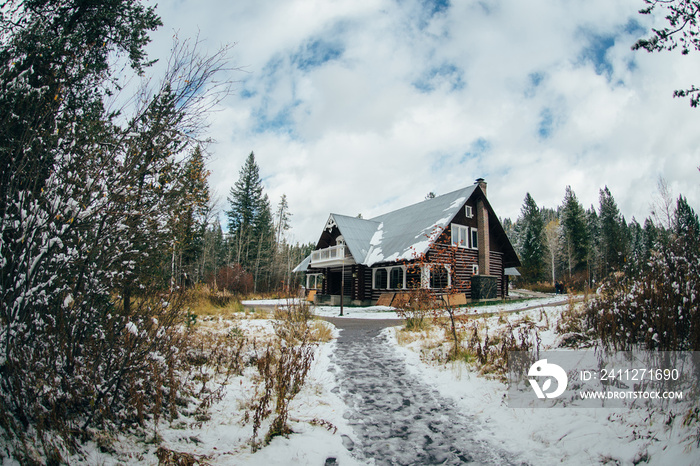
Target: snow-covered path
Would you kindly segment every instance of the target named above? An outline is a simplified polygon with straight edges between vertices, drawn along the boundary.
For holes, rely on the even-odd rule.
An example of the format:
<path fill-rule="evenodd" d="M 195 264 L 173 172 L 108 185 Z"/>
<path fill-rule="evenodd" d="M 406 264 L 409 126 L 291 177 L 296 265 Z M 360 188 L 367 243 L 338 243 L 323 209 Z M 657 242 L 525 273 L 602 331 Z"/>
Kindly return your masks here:
<path fill-rule="evenodd" d="M 343 443 L 361 460 L 374 460 L 377 465 L 432 464 L 516 464 L 515 460 L 506 452 L 496 446 L 475 438 L 479 427 L 473 416 L 460 412 L 455 403 L 407 372 L 405 361 L 379 334 L 380 329 L 389 325 L 399 325 L 398 321 L 354 319 L 328 319 L 342 330 L 332 360 L 338 383 L 336 390 L 350 409 L 345 416 L 355 432 L 357 443 L 346 437 Z"/>

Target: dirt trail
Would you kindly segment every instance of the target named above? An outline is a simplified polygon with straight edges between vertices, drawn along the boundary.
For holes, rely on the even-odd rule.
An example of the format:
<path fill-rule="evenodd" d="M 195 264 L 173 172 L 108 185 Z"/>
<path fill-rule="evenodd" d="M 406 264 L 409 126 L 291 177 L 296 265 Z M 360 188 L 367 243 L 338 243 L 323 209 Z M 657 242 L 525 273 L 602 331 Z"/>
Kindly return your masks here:
<path fill-rule="evenodd" d="M 343 444 L 361 460 L 374 460 L 376 465 L 489 464 L 520 464 L 499 447 L 474 438 L 480 427 L 473 416 L 459 411 L 453 400 L 446 398 L 408 372 L 404 361 L 389 343 L 378 335 L 382 328 L 402 324 L 399 320 L 347 319 L 327 318 L 342 330 L 332 360 L 339 385 L 333 390 L 343 398 L 349 409 L 345 416 L 353 428 L 359 441 L 356 445 L 349 437 L 343 437 Z"/>

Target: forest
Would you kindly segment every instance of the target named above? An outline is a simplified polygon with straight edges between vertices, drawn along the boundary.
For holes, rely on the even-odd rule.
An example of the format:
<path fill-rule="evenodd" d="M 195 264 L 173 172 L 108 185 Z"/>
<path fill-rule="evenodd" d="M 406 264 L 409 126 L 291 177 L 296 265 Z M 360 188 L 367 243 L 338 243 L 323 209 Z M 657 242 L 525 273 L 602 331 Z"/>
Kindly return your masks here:
<path fill-rule="evenodd" d="M 682 194 L 674 201 L 665 182 L 661 179 L 658 184 L 658 193 L 650 216 L 641 224 L 634 218 L 628 222 L 620 212 L 608 187 L 601 189 L 599 207 L 584 210 L 572 189 L 567 186 L 563 204 L 556 209 L 539 208 L 530 194 L 526 195 L 519 218 L 514 224 L 507 219 L 503 221 L 515 244 L 522 263 L 520 285 L 553 293 L 555 283 L 562 283 L 568 292 L 582 292 L 587 296 L 585 322 L 580 330 L 598 339 L 606 347 L 621 350 L 640 348 L 668 351 L 700 351 L 700 224 L 698 216 Z"/>
<path fill-rule="evenodd" d="M 674 199 L 665 179 L 659 179 L 656 193 L 650 207 L 650 215 L 640 223 L 634 216 L 629 222 L 620 211 L 610 190 L 606 186 L 599 191 L 599 205 L 584 209 L 571 186 L 567 186 L 562 203 L 557 208 L 538 207 L 533 197 L 528 192 L 523 202 L 520 215 L 515 222 L 508 218 L 502 220 L 502 224 L 518 253 L 522 264 L 519 283 L 527 287 L 554 292 L 554 286 L 558 281 L 571 291 L 595 290 L 604 279 L 615 273 L 635 273 L 643 263 L 647 263 L 654 254 L 667 248 L 676 237 L 687 235 L 688 231 L 697 231 L 698 217 L 683 195 Z"/>

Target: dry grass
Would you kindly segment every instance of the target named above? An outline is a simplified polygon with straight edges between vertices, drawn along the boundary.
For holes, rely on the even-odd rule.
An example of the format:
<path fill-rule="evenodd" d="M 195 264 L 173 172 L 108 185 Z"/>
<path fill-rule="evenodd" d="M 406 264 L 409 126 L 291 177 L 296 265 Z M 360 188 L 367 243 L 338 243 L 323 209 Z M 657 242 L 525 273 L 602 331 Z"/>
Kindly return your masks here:
<path fill-rule="evenodd" d="M 194 316 L 191 320 L 204 317 L 217 317 L 230 318 L 245 311 L 238 297 L 231 294 L 211 291 L 206 285 L 196 285 L 196 286 L 187 292 L 187 297 L 186 306 L 190 315 Z"/>
<path fill-rule="evenodd" d="M 310 331 L 310 341 L 318 343 L 326 343 L 330 341 L 334 338 L 333 333 L 333 326 L 327 322 L 320 320 L 312 320 L 309 325 Z"/>
<path fill-rule="evenodd" d="M 528 317 L 520 317 L 499 313 L 498 326 L 489 328 L 487 316 L 475 316 L 459 315 L 455 321 L 458 338 L 456 346 L 450 322 L 447 318 L 438 318 L 434 320 L 433 331 L 412 331 L 405 329 L 395 330 L 398 345 L 411 346 L 419 352 L 423 361 L 440 364 L 445 364 L 453 362 L 461 362 L 474 369 L 481 375 L 503 379 L 505 375 L 507 364 L 507 355 L 509 351 L 537 351 L 540 346 L 539 332 L 545 328 L 538 325 Z"/>
<path fill-rule="evenodd" d="M 158 466 L 185 466 L 206 465 L 211 464 L 207 461 L 211 458 L 205 455 L 197 455 L 184 452 L 179 452 L 165 448 L 162 446 L 157 449 L 156 455 L 159 461 Z"/>

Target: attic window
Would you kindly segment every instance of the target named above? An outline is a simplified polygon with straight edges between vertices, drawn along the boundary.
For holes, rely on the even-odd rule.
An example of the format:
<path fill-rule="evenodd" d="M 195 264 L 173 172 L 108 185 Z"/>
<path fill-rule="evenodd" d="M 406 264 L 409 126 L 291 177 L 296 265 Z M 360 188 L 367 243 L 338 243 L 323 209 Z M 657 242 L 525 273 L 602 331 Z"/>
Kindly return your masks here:
<path fill-rule="evenodd" d="M 467 218 L 473 218 L 473 211 L 472 206 L 466 205 L 465 208 L 465 214 Z"/>

